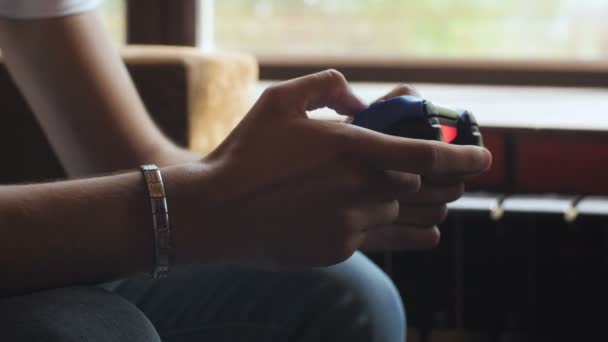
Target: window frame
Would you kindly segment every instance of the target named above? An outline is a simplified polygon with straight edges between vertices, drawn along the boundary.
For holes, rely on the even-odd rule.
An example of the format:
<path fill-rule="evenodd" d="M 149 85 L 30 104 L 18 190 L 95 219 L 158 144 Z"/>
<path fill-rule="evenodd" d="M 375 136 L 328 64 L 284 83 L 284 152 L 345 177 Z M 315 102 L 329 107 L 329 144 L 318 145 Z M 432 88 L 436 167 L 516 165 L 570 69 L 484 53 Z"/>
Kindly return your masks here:
<path fill-rule="evenodd" d="M 511 60 L 485 60 L 465 59 L 461 60 L 439 59 L 367 57 L 281 56 L 257 55 L 260 65 L 260 78 L 265 79 L 286 79 L 329 68 L 335 68 L 344 73 L 349 80 L 361 82 L 404 82 L 455 84 L 510 85 L 533 86 L 596 87 L 608 87 L 608 62 L 579 62 L 528 60 L 515 61 Z"/>
<path fill-rule="evenodd" d="M 196 44 L 197 30 L 197 0 L 181 0 L 177 1 L 165 0 L 126 0 L 126 10 L 127 44 L 149 44 L 172 45 L 194 46 Z"/>
<path fill-rule="evenodd" d="M 354 57 L 341 56 L 256 55 L 259 62 L 261 79 L 272 80 L 287 79 L 334 67 L 342 72 L 352 81 L 377 82 L 414 82 L 456 84 L 514 85 L 537 86 L 597 87 L 608 87 L 608 61 L 583 62 L 579 61 L 505 60 L 464 59 L 460 60 L 446 59 L 427 59 L 368 56 Z M 198 0 L 128 0 L 127 5 L 127 44 L 154 44 L 196 46 L 199 24 Z"/>

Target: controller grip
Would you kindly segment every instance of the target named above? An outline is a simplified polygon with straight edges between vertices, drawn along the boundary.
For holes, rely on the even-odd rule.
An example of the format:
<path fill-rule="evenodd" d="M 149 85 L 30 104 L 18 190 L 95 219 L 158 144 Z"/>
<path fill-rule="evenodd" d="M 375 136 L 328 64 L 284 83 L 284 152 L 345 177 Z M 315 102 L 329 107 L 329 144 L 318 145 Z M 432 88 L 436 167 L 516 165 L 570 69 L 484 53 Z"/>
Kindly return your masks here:
<path fill-rule="evenodd" d="M 460 145 L 468 145 L 483 146 L 483 141 L 481 133 L 477 123 L 473 115 L 468 111 L 464 111 L 460 116 L 456 123 L 457 133 L 458 131 L 456 138 L 450 143 Z"/>
<path fill-rule="evenodd" d="M 430 140 L 443 141 L 443 135 L 440 127 L 434 125 L 427 120 L 413 120 L 409 121 L 403 120 L 388 127 L 384 133 L 396 136 L 415 139 Z"/>
<path fill-rule="evenodd" d="M 457 132 L 456 137 L 449 143 L 461 145 L 483 145 L 481 134 L 474 116 L 468 111 L 448 109 L 434 105 L 418 97 L 405 95 L 379 102 L 362 111 L 354 116 L 352 124 L 386 134 L 407 138 L 428 140 L 445 141 L 442 130 L 442 126 L 454 127 Z"/>
<path fill-rule="evenodd" d="M 443 141 L 443 137 L 440 124 L 437 117 L 429 114 L 427 108 L 427 101 L 417 97 L 411 96 L 402 96 L 375 103 L 368 108 L 355 115 L 352 124 L 386 134 L 407 138 Z"/>

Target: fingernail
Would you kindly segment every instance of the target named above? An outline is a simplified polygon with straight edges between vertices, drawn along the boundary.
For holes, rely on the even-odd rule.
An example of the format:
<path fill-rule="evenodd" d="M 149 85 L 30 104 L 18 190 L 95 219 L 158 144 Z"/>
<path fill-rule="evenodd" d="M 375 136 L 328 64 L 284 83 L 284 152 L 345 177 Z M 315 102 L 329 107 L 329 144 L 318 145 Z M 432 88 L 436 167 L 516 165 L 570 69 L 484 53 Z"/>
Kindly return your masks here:
<path fill-rule="evenodd" d="M 486 171 L 491 168 L 493 158 L 491 152 L 487 149 L 483 147 L 475 147 L 478 149 L 479 157 L 480 168 L 484 171 Z"/>

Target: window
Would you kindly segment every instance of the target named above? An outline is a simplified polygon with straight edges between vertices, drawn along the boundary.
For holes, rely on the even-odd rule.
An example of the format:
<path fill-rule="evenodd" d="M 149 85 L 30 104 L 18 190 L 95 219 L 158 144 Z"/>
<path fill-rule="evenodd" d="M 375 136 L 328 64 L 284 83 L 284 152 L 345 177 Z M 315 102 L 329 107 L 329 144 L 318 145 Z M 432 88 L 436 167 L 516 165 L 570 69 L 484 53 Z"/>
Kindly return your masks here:
<path fill-rule="evenodd" d="M 429 99 L 473 109 L 482 123 L 496 126 L 551 127 L 586 129 L 607 129 L 605 96 L 607 90 L 582 88 L 576 90 L 508 87 L 504 85 L 549 85 L 592 86 L 605 85 L 608 55 L 608 0 L 524 0 L 502 1 L 480 0 L 319 0 L 199 0 L 203 11 L 203 43 L 209 44 L 210 39 L 220 49 L 254 52 L 260 58 L 262 79 L 283 79 L 315 71 L 328 66 L 338 67 L 353 81 L 369 81 L 494 84 L 490 87 L 418 84 L 420 88 Z M 365 99 L 372 100 L 390 88 L 391 84 L 371 83 L 355 83 L 354 87 Z M 571 115 L 581 103 L 592 103 L 598 110 L 593 114 Z M 318 114 L 331 115 L 331 111 L 321 110 Z M 262 82 L 259 91 L 269 84 Z M 515 95 L 521 101 L 512 103 Z"/>
<path fill-rule="evenodd" d="M 102 19 L 106 28 L 109 32 L 114 42 L 121 45 L 126 43 L 126 19 L 125 0 L 105 0 L 100 9 Z"/>
<path fill-rule="evenodd" d="M 534 59 L 595 61 L 608 60 L 608 2 L 604 0 L 523 0 L 501 1 L 479 0 L 290 0 L 215 0 L 215 43 L 220 48 L 242 50 L 264 55 L 398 56 L 427 58 L 474 59 Z"/>

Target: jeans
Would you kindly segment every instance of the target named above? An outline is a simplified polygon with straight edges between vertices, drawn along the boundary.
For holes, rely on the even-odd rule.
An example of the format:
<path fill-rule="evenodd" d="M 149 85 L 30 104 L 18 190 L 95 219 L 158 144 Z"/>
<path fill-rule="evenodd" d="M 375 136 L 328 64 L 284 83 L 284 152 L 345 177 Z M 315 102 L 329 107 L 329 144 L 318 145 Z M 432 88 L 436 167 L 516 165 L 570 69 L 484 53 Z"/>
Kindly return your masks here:
<path fill-rule="evenodd" d="M 361 253 L 357 253 L 348 260 L 338 265 L 301 272 L 267 272 L 231 266 L 194 266 L 175 269 L 167 279 L 153 280 L 146 275 L 140 275 L 98 286 L 55 289 L 21 296 L 0 299 L 0 341 L 49 342 L 126 342 L 257 341 L 349 341 L 400 342 L 405 340 L 405 315 L 400 296 L 392 282 L 380 269 Z"/>

